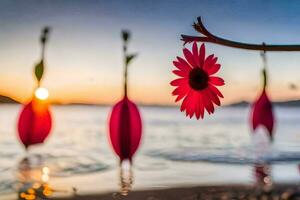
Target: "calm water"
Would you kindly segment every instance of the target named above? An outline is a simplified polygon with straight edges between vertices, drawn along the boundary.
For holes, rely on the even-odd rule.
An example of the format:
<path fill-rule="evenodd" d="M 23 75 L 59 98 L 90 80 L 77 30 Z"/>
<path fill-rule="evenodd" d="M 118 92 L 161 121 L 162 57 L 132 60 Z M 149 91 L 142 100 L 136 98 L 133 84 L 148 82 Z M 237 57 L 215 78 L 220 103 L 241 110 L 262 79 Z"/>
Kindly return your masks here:
<path fill-rule="evenodd" d="M 243 183 L 250 184 L 256 181 L 253 175 L 253 166 L 258 163 L 263 163 L 271 166 L 271 177 L 274 182 L 300 182 L 300 175 L 298 167 L 300 160 L 300 108 L 291 108 L 277 107 L 275 111 L 277 116 L 277 124 L 274 143 L 270 145 L 267 138 L 261 129 L 252 137 L 248 123 L 249 108 L 233 108 L 225 107 L 218 109 L 214 115 L 208 116 L 202 121 L 188 119 L 176 108 L 142 107 L 141 111 L 144 123 L 144 137 L 140 148 L 135 157 L 134 176 L 134 183 L 133 188 L 161 188 L 180 185 L 236 183 Z M 110 190 L 116 190 L 119 186 L 118 162 L 109 145 L 107 134 L 107 117 L 110 111 L 110 107 L 86 106 L 52 106 L 52 111 L 54 119 L 54 127 L 51 135 L 44 145 L 35 146 L 26 154 L 16 135 L 16 122 L 20 106 L 14 105 L 0 105 L 0 196 L 14 193 L 20 188 L 20 184 L 24 184 L 30 178 L 39 176 L 33 173 L 39 173 L 45 167 L 50 170 L 50 184 L 59 189 L 69 191 L 74 187 L 79 192 L 96 192 Z M 29 176 L 27 169 L 31 169 Z M 28 160 L 24 160 L 27 156 Z"/>

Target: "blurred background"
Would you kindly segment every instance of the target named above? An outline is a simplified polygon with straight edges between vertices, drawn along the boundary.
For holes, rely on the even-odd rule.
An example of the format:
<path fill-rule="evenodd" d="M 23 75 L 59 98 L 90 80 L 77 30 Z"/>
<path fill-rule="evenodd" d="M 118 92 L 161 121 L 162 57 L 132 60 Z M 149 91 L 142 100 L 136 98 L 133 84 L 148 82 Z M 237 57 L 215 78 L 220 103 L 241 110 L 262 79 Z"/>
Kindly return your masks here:
<path fill-rule="evenodd" d="M 121 180 L 119 176 L 118 160 L 114 154 L 107 137 L 108 128 L 107 123 L 111 108 L 123 95 L 123 66 L 121 30 L 125 28 L 131 31 L 132 37 L 129 47 L 130 51 L 139 53 L 137 59 L 133 61 L 129 69 L 129 98 L 139 105 L 144 124 L 142 144 L 134 160 L 134 172 L 128 184 L 138 190 L 177 187 L 197 185 L 252 184 L 262 181 L 264 184 L 277 183 L 298 183 L 300 179 L 299 168 L 300 157 L 299 106 L 299 70 L 300 52 L 267 52 L 268 62 L 269 82 L 268 93 L 275 106 L 274 110 L 277 121 L 274 134 L 274 142 L 270 143 L 263 128 L 252 134 L 249 123 L 250 105 L 261 92 L 261 71 L 263 64 L 259 52 L 230 48 L 213 44 L 206 44 L 207 53 L 216 55 L 222 67 L 218 75 L 224 79 L 226 84 L 220 89 L 225 97 L 222 101 L 223 107 L 217 108 L 215 115 L 206 115 L 205 120 L 188 119 L 178 108 L 171 93 L 173 89 L 169 84 L 175 77 L 171 72 L 174 68 L 171 62 L 178 56 L 182 56 L 183 43 L 180 39 L 180 34 L 198 35 L 191 26 L 199 15 L 209 31 L 221 37 L 241 42 L 275 44 L 299 44 L 300 3 L 296 1 L 223 1 L 219 0 L 183 1 L 103 1 L 89 0 L 85 1 L 15 0 L 1 0 L 0 5 L 0 183 L 0 199 L 24 199 L 33 194 L 28 188 L 34 188 L 46 195 L 70 196 L 77 194 L 103 193 L 109 191 L 119 191 Z M 17 136 L 17 120 L 23 104 L 29 102 L 36 85 L 33 74 L 33 67 L 39 62 L 40 52 L 39 38 L 41 29 L 45 26 L 51 26 L 51 32 L 45 55 L 45 72 L 41 85 L 49 90 L 49 100 L 52 104 L 53 128 L 49 137 L 44 144 L 35 146 L 26 153 Z M 37 182 L 48 183 L 40 185 L 33 185 Z"/>

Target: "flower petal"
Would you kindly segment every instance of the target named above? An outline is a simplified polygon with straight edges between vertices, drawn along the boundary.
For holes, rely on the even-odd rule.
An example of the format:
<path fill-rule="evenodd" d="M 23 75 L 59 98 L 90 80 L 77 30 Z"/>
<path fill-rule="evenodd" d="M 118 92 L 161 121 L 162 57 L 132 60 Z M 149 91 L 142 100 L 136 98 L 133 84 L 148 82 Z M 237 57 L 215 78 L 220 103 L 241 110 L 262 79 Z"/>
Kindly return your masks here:
<path fill-rule="evenodd" d="M 191 69 L 190 65 L 183 59 L 179 57 L 177 57 L 178 61 L 173 61 L 173 65 L 180 70 L 185 71 L 190 71 Z"/>
<path fill-rule="evenodd" d="M 212 66 L 208 69 L 207 68 L 207 73 L 210 75 L 212 75 L 218 72 L 221 66 L 220 64 L 215 64 Z"/>
<path fill-rule="evenodd" d="M 209 114 L 215 113 L 214 112 L 214 106 L 212 102 L 208 99 L 206 99 L 206 109 Z"/>
<path fill-rule="evenodd" d="M 199 97 L 200 95 L 199 100 L 199 106 L 201 118 L 205 117 L 204 116 L 204 113 L 205 109 L 203 100 L 202 97 L 203 99 L 201 92 L 200 94 Z"/>
<path fill-rule="evenodd" d="M 184 48 L 183 51 L 183 53 L 185 57 L 188 62 L 192 67 L 196 67 L 197 65 L 194 59 L 194 57 L 192 53 L 186 48 Z"/>
<path fill-rule="evenodd" d="M 219 86 L 223 86 L 225 84 L 223 79 L 219 77 L 211 76 L 209 78 L 209 82 L 214 85 Z"/>
<path fill-rule="evenodd" d="M 194 58 L 194 60 L 197 66 L 199 66 L 199 56 L 198 51 L 197 42 L 194 42 L 193 45 L 192 50 Z"/>
<path fill-rule="evenodd" d="M 172 72 L 176 75 L 177 75 L 181 77 L 188 77 L 189 73 L 187 71 L 177 70 L 173 70 Z"/>
<path fill-rule="evenodd" d="M 179 78 L 177 79 L 176 79 L 170 82 L 170 85 L 174 86 L 178 86 L 188 84 L 188 79 L 186 78 Z"/>
<path fill-rule="evenodd" d="M 208 94 L 207 93 L 205 89 L 202 93 L 203 100 L 205 108 L 209 114 L 213 113 L 214 111 L 214 107 L 210 99 L 209 98 Z"/>
<path fill-rule="evenodd" d="M 214 85 L 210 84 L 209 85 L 209 89 L 211 89 L 215 94 L 221 98 L 225 98 L 224 97 L 222 94 Z"/>
<path fill-rule="evenodd" d="M 212 55 L 210 55 L 206 58 L 204 62 L 203 68 L 206 72 L 209 68 L 209 64 L 211 63 L 211 61 L 214 57 L 213 53 Z"/>
<path fill-rule="evenodd" d="M 187 95 L 190 89 L 188 86 L 180 86 L 176 88 L 172 93 L 174 95 L 178 95 L 175 101 L 176 102 L 177 102 Z"/>
<path fill-rule="evenodd" d="M 180 110 L 182 111 L 186 110 L 187 106 L 189 102 L 189 96 L 191 91 L 190 90 L 184 99 L 181 105 Z"/>
<path fill-rule="evenodd" d="M 193 110 L 194 106 L 194 91 L 192 90 L 190 90 L 187 95 L 184 99 L 182 103 L 181 110 L 181 111 L 185 110 L 186 112 L 186 116 L 189 116 L 191 118 L 194 114 L 194 108 Z"/>
<path fill-rule="evenodd" d="M 203 43 L 200 48 L 199 51 L 199 65 L 202 69 L 204 65 L 205 55 L 205 47 L 204 43 Z"/>
<path fill-rule="evenodd" d="M 215 104 L 219 106 L 221 105 L 221 103 L 217 95 L 212 91 L 208 88 L 207 87 L 207 92 L 210 98 L 213 102 Z"/>
<path fill-rule="evenodd" d="M 192 118 L 195 112 L 195 105 L 196 103 L 194 99 L 195 98 L 193 94 L 188 98 L 190 98 L 189 103 L 186 110 L 187 110 L 189 117 Z"/>
<path fill-rule="evenodd" d="M 213 54 L 209 56 L 205 59 L 204 66 L 204 70 L 206 70 L 206 71 L 210 69 L 213 65 L 215 65 L 217 61 L 217 57 L 214 57 L 214 54 Z"/>
<path fill-rule="evenodd" d="M 196 116 L 198 120 L 200 117 L 203 119 L 204 115 L 204 108 L 202 98 L 202 96 L 200 92 L 198 92 L 197 103 L 196 112 Z"/>
<path fill-rule="evenodd" d="M 193 92 L 191 96 L 192 99 L 190 103 L 191 112 L 194 114 L 195 114 L 196 118 L 199 119 L 202 113 L 202 117 L 203 115 L 203 111 L 204 113 L 203 106 L 202 107 L 202 112 L 201 109 L 201 99 L 199 99 L 199 96 L 201 96 L 201 92 L 197 91 L 192 90 L 194 91 Z"/>
<path fill-rule="evenodd" d="M 199 119 L 201 115 L 200 113 L 200 109 L 199 102 L 200 104 L 199 100 L 196 101 L 195 110 L 195 115 L 197 119 Z M 198 99 L 199 99 L 199 98 L 198 97 Z"/>
<path fill-rule="evenodd" d="M 214 57 L 210 60 L 209 65 L 209 66 L 213 66 L 215 63 L 216 65 L 216 63 L 218 59 L 217 57 Z"/>

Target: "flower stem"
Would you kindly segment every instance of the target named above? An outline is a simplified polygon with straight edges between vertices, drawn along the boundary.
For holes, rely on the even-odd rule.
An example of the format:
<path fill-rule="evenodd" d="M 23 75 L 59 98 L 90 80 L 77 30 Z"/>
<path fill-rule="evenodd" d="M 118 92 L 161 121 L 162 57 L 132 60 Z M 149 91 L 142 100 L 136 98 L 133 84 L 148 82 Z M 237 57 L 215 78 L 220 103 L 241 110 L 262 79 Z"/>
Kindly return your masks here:
<path fill-rule="evenodd" d="M 127 88 L 128 72 L 128 63 L 126 62 L 127 58 L 127 43 L 125 40 L 123 50 L 124 56 L 123 56 L 125 68 L 124 71 L 124 96 L 127 97 Z"/>

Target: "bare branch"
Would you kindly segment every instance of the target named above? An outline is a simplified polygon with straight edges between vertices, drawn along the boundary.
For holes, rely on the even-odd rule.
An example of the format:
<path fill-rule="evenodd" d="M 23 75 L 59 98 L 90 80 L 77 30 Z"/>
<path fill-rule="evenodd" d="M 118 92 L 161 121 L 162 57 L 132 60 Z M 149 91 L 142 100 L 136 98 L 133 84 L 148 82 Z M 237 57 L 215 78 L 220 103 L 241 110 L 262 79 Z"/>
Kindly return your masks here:
<path fill-rule="evenodd" d="M 198 22 L 193 24 L 194 29 L 198 32 L 205 36 L 195 36 L 181 35 L 182 39 L 180 40 L 184 41 L 184 44 L 194 42 L 194 41 L 199 42 L 208 42 L 226 46 L 236 48 L 252 50 L 267 51 L 300 51 L 300 45 L 269 45 L 262 43 L 264 44 L 253 44 L 238 42 L 230 40 L 225 39 L 214 35 L 208 31 L 205 27 L 202 22 L 201 17 L 198 17 L 197 20 Z"/>

